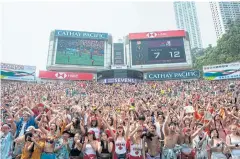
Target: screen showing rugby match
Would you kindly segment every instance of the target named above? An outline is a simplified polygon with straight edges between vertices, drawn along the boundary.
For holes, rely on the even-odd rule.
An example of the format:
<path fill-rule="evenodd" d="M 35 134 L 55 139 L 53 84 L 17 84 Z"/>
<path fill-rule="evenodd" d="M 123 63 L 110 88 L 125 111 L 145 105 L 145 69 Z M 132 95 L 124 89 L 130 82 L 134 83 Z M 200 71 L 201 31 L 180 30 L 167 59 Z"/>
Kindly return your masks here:
<path fill-rule="evenodd" d="M 56 64 L 73 65 L 95 66 L 104 66 L 104 46 L 105 42 L 104 40 L 86 39 L 74 38 L 58 37 L 57 49 L 56 54 Z"/>

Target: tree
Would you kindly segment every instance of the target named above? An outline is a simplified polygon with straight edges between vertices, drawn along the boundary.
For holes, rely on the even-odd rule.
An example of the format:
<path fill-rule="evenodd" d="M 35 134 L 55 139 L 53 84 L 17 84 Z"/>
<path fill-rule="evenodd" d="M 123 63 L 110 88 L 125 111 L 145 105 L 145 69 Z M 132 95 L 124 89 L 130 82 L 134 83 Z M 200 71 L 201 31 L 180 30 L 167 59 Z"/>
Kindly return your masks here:
<path fill-rule="evenodd" d="M 207 48 L 203 49 L 204 54 L 202 55 L 204 56 L 197 57 L 194 60 L 194 68 L 202 70 L 202 66 L 207 65 L 213 65 L 218 64 L 229 63 L 233 62 L 240 61 L 240 18 L 237 18 L 234 22 L 230 22 L 228 25 L 228 29 L 224 35 L 217 41 L 217 45 L 216 47 L 212 47 L 210 44 Z"/>

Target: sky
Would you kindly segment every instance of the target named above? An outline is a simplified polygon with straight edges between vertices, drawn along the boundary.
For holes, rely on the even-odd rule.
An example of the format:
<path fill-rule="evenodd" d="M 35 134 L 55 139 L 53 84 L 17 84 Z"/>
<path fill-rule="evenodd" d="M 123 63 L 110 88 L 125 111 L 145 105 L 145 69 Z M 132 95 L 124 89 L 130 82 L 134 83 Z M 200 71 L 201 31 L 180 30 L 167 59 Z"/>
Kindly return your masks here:
<path fill-rule="evenodd" d="M 115 39 L 123 37 L 132 32 L 145 32 L 171 30 L 177 29 L 176 26 L 173 5 L 172 1 L 158 1 L 137 2 L 117 1 L 111 2 L 107 1 L 95 2 L 80 2 L 19 2 L 3 3 L 0 8 L 1 26 L 0 24 L 2 47 L 1 62 L 37 66 L 37 70 L 46 70 L 47 58 L 50 32 L 55 29 L 99 32 L 104 32 L 112 34 Z M 210 9 L 209 2 L 196 2 L 197 10 L 199 21 L 201 35 L 204 47 L 206 47 L 210 44 L 216 45 L 216 36 L 214 30 L 212 18 Z"/>

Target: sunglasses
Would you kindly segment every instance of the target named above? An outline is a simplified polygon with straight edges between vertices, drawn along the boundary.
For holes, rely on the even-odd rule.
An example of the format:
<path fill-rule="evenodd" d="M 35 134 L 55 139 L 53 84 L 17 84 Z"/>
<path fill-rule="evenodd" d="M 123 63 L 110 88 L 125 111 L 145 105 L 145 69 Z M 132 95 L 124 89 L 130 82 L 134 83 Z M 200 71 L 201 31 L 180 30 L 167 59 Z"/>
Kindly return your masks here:
<path fill-rule="evenodd" d="M 49 139 L 45 141 L 48 143 L 53 144 L 54 142 L 54 140 L 51 140 Z"/>

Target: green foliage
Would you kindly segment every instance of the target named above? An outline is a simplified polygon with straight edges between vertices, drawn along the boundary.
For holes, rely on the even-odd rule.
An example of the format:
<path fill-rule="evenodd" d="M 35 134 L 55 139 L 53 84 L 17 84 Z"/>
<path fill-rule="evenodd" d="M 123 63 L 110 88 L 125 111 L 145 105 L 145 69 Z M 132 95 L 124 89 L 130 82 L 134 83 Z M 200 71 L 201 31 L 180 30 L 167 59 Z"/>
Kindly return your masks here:
<path fill-rule="evenodd" d="M 218 64 L 229 63 L 233 62 L 240 61 L 240 19 L 238 19 L 234 22 L 229 23 L 227 32 L 217 41 L 217 46 L 213 48 L 210 44 L 207 48 L 203 49 L 204 54 L 201 56 L 194 56 L 195 49 L 192 50 L 193 60 L 193 65 L 195 69 L 203 70 L 201 69 L 205 65 L 213 65 Z"/>

